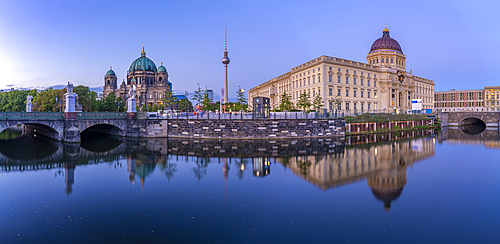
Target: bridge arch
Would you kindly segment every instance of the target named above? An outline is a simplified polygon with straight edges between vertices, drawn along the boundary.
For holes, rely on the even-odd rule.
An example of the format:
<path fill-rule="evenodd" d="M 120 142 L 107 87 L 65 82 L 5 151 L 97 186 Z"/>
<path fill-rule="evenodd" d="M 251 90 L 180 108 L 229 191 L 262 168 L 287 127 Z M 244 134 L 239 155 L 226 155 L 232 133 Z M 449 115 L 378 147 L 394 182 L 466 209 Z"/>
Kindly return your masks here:
<path fill-rule="evenodd" d="M 58 121 L 30 120 L 32 121 L 20 120 L 0 120 L 0 132 L 1 132 L 10 127 L 17 125 L 23 125 L 23 131 L 47 137 L 51 139 L 60 141 L 64 132 L 64 125 Z"/>
<path fill-rule="evenodd" d="M 465 125 L 471 125 L 475 124 L 482 125 L 486 126 L 486 122 L 481 119 L 483 118 L 471 117 L 466 117 L 459 121 L 458 125 L 462 126 Z"/>
<path fill-rule="evenodd" d="M 111 121 L 96 121 L 92 122 L 88 122 L 82 123 L 82 125 L 80 129 L 80 133 L 85 132 L 93 132 L 112 135 L 120 136 L 124 136 L 125 134 L 126 128 L 124 123 L 120 123 L 115 121 L 109 122 Z"/>

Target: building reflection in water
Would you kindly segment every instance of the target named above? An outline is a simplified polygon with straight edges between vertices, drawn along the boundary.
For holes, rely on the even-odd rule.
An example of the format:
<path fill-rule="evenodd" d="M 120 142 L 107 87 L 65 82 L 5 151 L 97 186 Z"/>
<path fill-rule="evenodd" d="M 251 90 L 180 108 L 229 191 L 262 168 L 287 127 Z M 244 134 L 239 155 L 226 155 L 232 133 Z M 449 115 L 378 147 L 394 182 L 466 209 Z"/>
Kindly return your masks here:
<path fill-rule="evenodd" d="M 370 135 L 369 138 L 356 137 L 354 145 L 348 145 L 344 151 L 336 154 L 299 156 L 277 159 L 278 162 L 290 168 L 293 173 L 299 176 L 324 190 L 337 187 L 367 179 L 374 196 L 378 199 L 384 202 L 385 210 L 389 210 L 391 202 L 397 199 L 401 194 L 403 189 L 406 184 L 406 170 L 408 166 L 412 167 L 414 163 L 434 155 L 435 151 L 434 145 L 435 141 L 435 137 L 423 137 L 415 139 L 412 138 L 413 133 L 399 134 L 395 135 Z M 367 140 L 377 141 L 379 143 L 367 144 L 362 144 L 359 142 Z M 398 141 L 384 141 L 385 140 L 394 139 L 398 138 Z M 430 134 L 433 132 L 429 131 L 420 135 Z"/>
<path fill-rule="evenodd" d="M 253 170 L 253 175 L 257 177 L 264 177 L 270 174 L 270 168 L 271 164 L 270 162 L 270 158 L 260 157 L 258 158 L 252 158 Z"/>

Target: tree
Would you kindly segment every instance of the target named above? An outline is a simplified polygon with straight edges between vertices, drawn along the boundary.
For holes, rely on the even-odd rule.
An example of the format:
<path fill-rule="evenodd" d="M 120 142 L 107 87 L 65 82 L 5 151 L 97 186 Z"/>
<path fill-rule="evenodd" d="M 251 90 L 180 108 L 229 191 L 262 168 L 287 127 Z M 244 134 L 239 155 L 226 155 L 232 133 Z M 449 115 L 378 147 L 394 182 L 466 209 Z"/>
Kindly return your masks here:
<path fill-rule="evenodd" d="M 35 99 L 38 93 L 36 90 L 16 90 L 12 89 L 11 91 L 0 93 L 0 111 L 25 111 L 26 107 L 26 98 L 28 95 L 32 95 Z"/>
<path fill-rule="evenodd" d="M 201 102 L 202 106 L 203 106 L 203 110 L 207 111 L 211 110 L 211 105 L 212 101 L 209 97 L 207 92 L 205 92 L 203 96 L 203 98 Z"/>
<path fill-rule="evenodd" d="M 200 87 L 199 83 L 198 82 L 198 86 L 197 90 L 194 91 L 195 94 L 193 96 L 193 100 L 196 101 L 196 106 L 200 104 L 202 102 L 203 98 L 203 92 Z"/>
<path fill-rule="evenodd" d="M 299 99 L 297 103 L 298 107 L 307 112 L 310 109 L 311 105 L 309 101 L 309 95 L 305 92 L 301 94 L 300 93 Z"/>
<path fill-rule="evenodd" d="M 170 90 L 168 90 L 165 92 L 165 96 L 163 100 L 163 105 L 168 109 L 172 109 L 175 107 L 173 106 L 177 104 L 176 98 L 175 98 Z"/>
<path fill-rule="evenodd" d="M 282 111 L 286 111 L 291 110 L 293 105 L 291 101 L 290 100 L 290 96 L 285 93 L 287 92 L 285 92 L 281 95 L 279 109 Z"/>
<path fill-rule="evenodd" d="M 82 104 L 83 111 L 87 111 L 88 112 L 93 111 L 92 108 L 92 100 L 90 88 L 82 85 L 81 85 L 74 87 L 74 90 L 73 90 L 78 96 L 78 102 L 81 106 Z"/>
<path fill-rule="evenodd" d="M 34 97 L 32 101 L 35 106 L 33 107 L 33 111 L 46 112 L 58 112 L 60 104 L 58 104 L 58 102 L 62 102 L 64 94 L 66 90 L 65 89 L 61 89 L 55 90 L 51 88 L 42 91 L 35 96 Z"/>
<path fill-rule="evenodd" d="M 178 108 L 179 110 L 186 111 L 193 111 L 193 106 L 191 102 L 187 99 L 182 99 L 179 101 Z"/>
<path fill-rule="evenodd" d="M 335 116 L 336 118 L 337 114 L 339 104 L 341 104 L 341 97 L 337 95 L 336 95 L 332 103 L 333 103 L 333 105 L 335 109 Z"/>
<path fill-rule="evenodd" d="M 244 110 L 242 111 L 247 111 L 248 107 L 247 99 L 245 97 L 244 90 L 239 86 L 238 85 L 237 96 L 237 101 L 238 102 L 234 103 L 234 111 L 239 111 Z"/>
<path fill-rule="evenodd" d="M 318 94 L 317 93 L 314 99 L 312 104 L 315 109 L 315 111 L 318 111 L 319 108 L 323 106 L 323 102 L 322 97 Z"/>
<path fill-rule="evenodd" d="M 103 100 L 102 106 L 100 107 L 100 111 L 108 111 L 112 112 L 117 110 L 116 103 L 115 105 L 116 97 L 114 92 L 112 92 L 108 94 Z"/>

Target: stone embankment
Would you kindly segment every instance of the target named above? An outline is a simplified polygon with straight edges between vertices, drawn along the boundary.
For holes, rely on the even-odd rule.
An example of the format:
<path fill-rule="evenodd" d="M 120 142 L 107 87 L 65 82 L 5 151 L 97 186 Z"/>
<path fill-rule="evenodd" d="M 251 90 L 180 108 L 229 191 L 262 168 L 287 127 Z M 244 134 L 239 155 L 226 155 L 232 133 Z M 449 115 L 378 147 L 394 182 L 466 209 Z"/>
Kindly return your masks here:
<path fill-rule="evenodd" d="M 430 119 L 428 120 L 400 121 L 373 122 L 351 123 L 346 123 L 346 133 L 351 134 L 375 133 L 382 132 L 386 132 L 403 130 L 416 129 L 433 126 L 433 120 Z"/>

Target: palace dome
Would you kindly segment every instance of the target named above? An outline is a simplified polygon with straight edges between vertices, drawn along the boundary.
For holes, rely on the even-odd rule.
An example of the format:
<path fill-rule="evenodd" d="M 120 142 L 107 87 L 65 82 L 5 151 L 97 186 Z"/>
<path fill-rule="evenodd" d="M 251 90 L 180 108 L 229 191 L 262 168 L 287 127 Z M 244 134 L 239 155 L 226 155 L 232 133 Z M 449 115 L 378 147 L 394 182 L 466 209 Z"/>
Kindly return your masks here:
<path fill-rule="evenodd" d="M 157 68 L 155 64 L 151 59 L 147 58 L 143 48 L 142 52 L 141 53 L 141 57 L 137 58 L 136 60 L 132 62 L 128 71 L 128 72 L 141 71 L 151 71 L 156 72 L 157 70 Z"/>
<path fill-rule="evenodd" d="M 370 51 L 370 53 L 380 50 L 381 51 L 383 50 L 396 51 L 402 54 L 403 53 L 401 47 L 398 42 L 394 39 L 390 37 L 389 32 L 389 31 L 386 27 L 383 31 L 383 36 L 375 41 L 372 45 Z"/>

